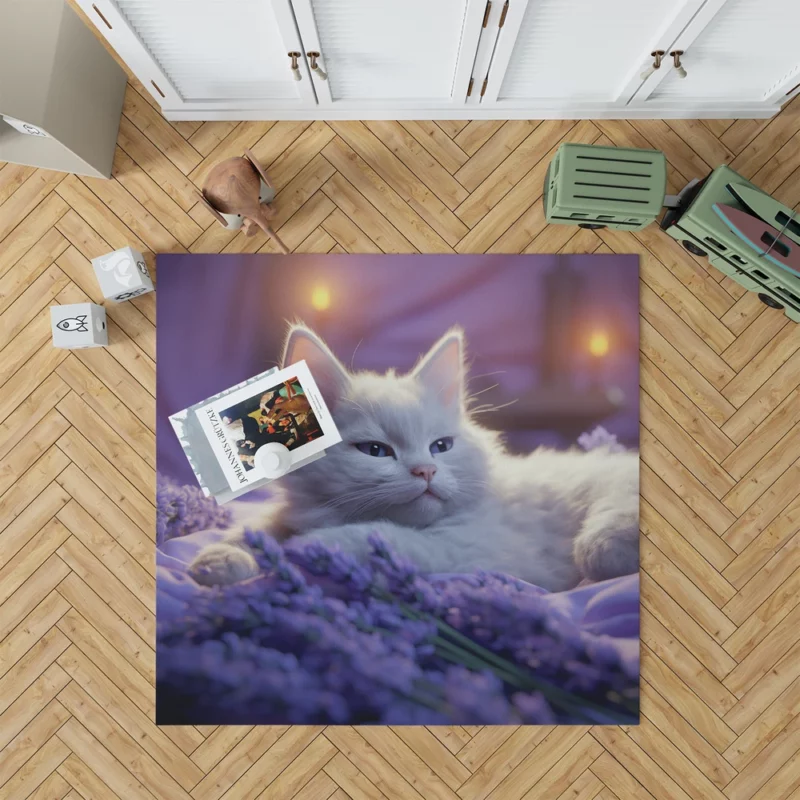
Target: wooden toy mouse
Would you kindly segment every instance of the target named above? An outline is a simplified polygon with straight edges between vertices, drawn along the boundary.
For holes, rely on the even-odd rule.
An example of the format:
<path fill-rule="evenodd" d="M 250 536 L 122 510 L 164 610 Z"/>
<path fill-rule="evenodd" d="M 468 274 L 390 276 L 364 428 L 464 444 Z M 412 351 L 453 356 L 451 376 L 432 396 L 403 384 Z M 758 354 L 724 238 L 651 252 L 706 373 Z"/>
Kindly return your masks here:
<path fill-rule="evenodd" d="M 243 223 L 246 236 L 253 236 L 259 227 L 272 238 L 282 253 L 287 254 L 289 250 L 273 229 L 270 222 L 276 211 L 269 205 L 275 193 L 267 175 L 251 151 L 247 148 L 243 156 L 226 159 L 215 166 L 208 175 L 202 190 L 201 199 L 213 216 L 227 229 L 238 229 Z M 262 182 L 266 187 L 266 191 L 262 191 Z"/>

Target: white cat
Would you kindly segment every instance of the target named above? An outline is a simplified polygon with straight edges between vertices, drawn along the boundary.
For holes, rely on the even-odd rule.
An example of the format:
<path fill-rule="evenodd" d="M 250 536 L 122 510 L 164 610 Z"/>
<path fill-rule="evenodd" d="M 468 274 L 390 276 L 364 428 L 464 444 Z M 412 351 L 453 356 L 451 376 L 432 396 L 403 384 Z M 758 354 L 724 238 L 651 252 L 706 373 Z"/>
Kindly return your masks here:
<path fill-rule="evenodd" d="M 367 536 L 375 531 L 426 573 L 458 573 L 497 569 L 555 592 L 575 586 L 582 577 L 601 580 L 638 571 L 638 458 L 635 452 L 537 450 L 524 457 L 506 453 L 497 435 L 474 422 L 467 409 L 463 335 L 455 328 L 442 337 L 408 375 L 348 372 L 319 337 L 300 324 L 291 327 L 284 347 L 283 364 L 306 360 L 344 438 L 326 456 L 281 479 L 281 497 L 267 504 L 263 523 L 278 539 L 317 540 L 360 556 L 368 552 Z M 239 531 L 232 532 L 226 542 L 204 548 L 189 568 L 196 581 L 207 585 L 235 583 L 259 572 Z"/>

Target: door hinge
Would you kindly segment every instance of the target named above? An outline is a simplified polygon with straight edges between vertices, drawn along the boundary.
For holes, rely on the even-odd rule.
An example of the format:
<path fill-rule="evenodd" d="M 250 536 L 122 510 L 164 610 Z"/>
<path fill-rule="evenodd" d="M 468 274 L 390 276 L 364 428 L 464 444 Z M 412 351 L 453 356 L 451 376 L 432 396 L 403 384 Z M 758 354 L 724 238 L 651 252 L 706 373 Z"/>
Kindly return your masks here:
<path fill-rule="evenodd" d="M 468 88 L 466 95 L 467 97 L 471 96 L 472 91 L 474 83 L 474 78 L 471 77 L 469 81 Z"/>
<path fill-rule="evenodd" d="M 487 0 L 487 2 L 483 19 L 482 25 L 483 29 L 487 27 L 488 20 L 491 10 L 492 4 L 491 0 Z"/>
<path fill-rule="evenodd" d="M 509 0 L 506 0 L 502 10 L 501 15 L 498 26 L 499 28 L 503 27 L 505 22 L 509 6 Z"/>
<path fill-rule="evenodd" d="M 484 80 L 480 93 L 480 97 L 483 97 L 485 93 L 487 87 L 488 81 L 488 75 Z"/>

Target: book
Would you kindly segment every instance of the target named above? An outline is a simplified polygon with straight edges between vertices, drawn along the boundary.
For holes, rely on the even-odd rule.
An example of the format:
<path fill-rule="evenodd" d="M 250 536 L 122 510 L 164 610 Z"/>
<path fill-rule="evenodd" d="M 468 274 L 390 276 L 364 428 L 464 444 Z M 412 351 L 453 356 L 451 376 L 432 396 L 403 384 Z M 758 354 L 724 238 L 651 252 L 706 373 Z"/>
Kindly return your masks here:
<path fill-rule="evenodd" d="M 170 420 L 204 494 L 215 497 L 220 504 L 227 502 L 324 456 L 325 449 L 341 442 L 341 436 L 305 360 L 288 366 L 264 372 L 170 416 Z"/>

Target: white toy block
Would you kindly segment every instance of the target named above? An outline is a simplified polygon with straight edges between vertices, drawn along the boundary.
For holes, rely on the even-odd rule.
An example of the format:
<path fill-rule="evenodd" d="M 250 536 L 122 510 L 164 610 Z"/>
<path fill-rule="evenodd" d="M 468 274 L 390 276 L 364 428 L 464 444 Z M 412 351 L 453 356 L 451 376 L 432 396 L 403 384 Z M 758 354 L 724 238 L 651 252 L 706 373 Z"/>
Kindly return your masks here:
<path fill-rule="evenodd" d="M 52 335 L 54 347 L 66 349 L 77 349 L 104 346 L 108 345 L 108 336 L 106 322 L 106 312 L 104 308 L 89 302 L 69 305 L 58 305 L 50 307 Z"/>
<path fill-rule="evenodd" d="M 124 301 L 154 290 L 153 284 L 144 259 L 140 253 L 130 247 L 125 247 L 110 253 L 100 256 L 92 260 L 93 267 L 104 298 L 118 301 Z"/>

